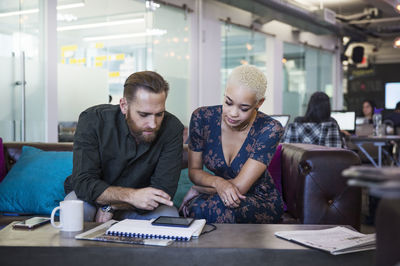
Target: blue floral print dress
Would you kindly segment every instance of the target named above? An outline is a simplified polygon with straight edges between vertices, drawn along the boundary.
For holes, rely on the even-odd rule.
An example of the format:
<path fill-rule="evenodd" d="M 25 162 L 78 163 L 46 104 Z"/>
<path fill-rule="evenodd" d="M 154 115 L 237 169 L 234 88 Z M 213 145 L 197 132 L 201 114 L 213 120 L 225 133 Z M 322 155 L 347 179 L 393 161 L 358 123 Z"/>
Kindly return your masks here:
<path fill-rule="evenodd" d="M 283 133 L 283 129 L 280 123 L 262 112 L 258 112 L 251 128 L 242 146 L 229 167 L 226 163 L 222 147 L 221 134 L 222 105 L 217 106 L 201 107 L 194 111 L 191 118 L 189 132 L 189 149 L 196 152 L 202 152 L 203 165 L 217 176 L 224 178 L 228 180 L 236 177 L 245 163 L 250 158 L 263 163 L 268 166 L 275 152 Z M 281 195 L 275 186 L 272 178 L 267 169 L 264 174 L 257 180 L 245 195 L 247 199 L 241 200 L 239 208 L 230 208 L 225 206 L 217 193 L 212 195 L 208 194 L 201 194 L 191 201 L 189 207 L 189 215 L 197 219 L 205 219 L 210 223 L 278 223 L 283 213 L 283 201 Z"/>

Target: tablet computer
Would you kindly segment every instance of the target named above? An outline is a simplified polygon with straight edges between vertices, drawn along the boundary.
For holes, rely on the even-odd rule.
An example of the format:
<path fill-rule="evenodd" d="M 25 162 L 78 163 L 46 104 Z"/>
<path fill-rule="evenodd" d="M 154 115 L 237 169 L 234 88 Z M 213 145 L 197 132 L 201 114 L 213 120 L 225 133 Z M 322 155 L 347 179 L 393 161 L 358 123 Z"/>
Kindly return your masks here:
<path fill-rule="evenodd" d="M 184 227 L 189 227 L 192 223 L 194 220 L 194 218 L 177 217 L 165 216 L 160 216 L 152 222 L 152 225 L 165 226 Z"/>

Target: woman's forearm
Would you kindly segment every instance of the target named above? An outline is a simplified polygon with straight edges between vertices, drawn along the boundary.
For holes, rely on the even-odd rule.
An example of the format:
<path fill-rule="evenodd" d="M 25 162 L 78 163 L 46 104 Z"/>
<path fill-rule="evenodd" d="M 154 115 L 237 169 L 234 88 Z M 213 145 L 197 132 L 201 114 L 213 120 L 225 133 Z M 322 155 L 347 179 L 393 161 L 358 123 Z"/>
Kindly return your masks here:
<path fill-rule="evenodd" d="M 237 176 L 234 178 L 229 180 L 229 183 L 230 182 L 237 187 L 241 194 L 245 195 L 248 191 L 258 179 L 266 170 L 266 165 L 262 163 L 252 159 L 248 159 Z"/>
<path fill-rule="evenodd" d="M 205 194 L 214 194 L 216 193 L 216 189 L 211 187 L 207 187 L 196 185 L 192 187 L 197 190 L 199 192 Z"/>
<path fill-rule="evenodd" d="M 210 174 L 206 172 L 201 169 L 196 169 L 194 168 L 190 169 L 189 167 L 189 177 L 190 179 L 195 185 L 203 187 L 215 188 L 216 187 L 216 183 L 220 177 Z"/>

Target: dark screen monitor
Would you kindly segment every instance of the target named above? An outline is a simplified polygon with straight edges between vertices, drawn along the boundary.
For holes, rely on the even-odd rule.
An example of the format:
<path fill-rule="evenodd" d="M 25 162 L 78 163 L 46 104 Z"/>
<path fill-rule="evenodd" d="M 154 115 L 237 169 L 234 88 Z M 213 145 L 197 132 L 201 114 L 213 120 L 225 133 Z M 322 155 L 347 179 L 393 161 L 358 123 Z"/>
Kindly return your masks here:
<path fill-rule="evenodd" d="M 283 127 L 287 127 L 286 126 L 290 118 L 290 115 L 271 115 L 272 118 L 279 121 Z"/>
<path fill-rule="evenodd" d="M 331 117 L 335 119 L 339 125 L 340 129 L 342 130 L 346 130 L 352 132 L 356 131 L 355 130 L 356 118 L 356 113 L 353 111 L 332 111 L 331 113 Z"/>
<path fill-rule="evenodd" d="M 390 82 L 385 84 L 385 109 L 395 109 L 396 104 L 400 101 L 400 82 Z"/>

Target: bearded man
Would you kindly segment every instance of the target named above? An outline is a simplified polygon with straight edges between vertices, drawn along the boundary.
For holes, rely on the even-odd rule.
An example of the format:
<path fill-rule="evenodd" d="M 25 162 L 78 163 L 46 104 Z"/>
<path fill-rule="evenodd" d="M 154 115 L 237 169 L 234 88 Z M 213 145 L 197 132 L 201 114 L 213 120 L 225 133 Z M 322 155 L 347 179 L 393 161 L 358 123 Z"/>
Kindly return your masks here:
<path fill-rule="evenodd" d="M 171 216 L 179 216 L 171 200 L 175 194 L 180 174 L 183 142 L 183 125 L 176 117 L 165 110 L 165 104 L 169 88 L 168 83 L 157 73 L 151 71 L 135 72 L 128 77 L 124 85 L 124 93 L 119 106 L 106 104 L 92 107 L 81 113 L 74 138 L 73 153 L 73 168 L 72 175 L 65 180 L 64 188 L 67 195 L 65 200 L 80 199 L 84 201 L 84 212 L 85 221 L 105 222 L 111 219 L 151 219 L 162 215 Z"/>

